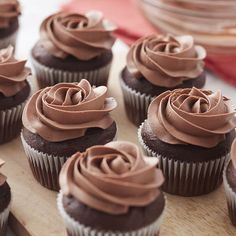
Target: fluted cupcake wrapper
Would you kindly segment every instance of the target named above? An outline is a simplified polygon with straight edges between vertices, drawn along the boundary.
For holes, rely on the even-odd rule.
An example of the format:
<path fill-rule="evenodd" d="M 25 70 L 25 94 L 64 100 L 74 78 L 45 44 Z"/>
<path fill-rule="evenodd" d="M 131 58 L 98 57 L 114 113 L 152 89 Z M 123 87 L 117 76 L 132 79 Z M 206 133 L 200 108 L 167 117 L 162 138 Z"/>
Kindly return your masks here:
<path fill-rule="evenodd" d="M 116 231 L 106 231 L 95 229 L 92 228 L 84 225 L 76 221 L 71 217 L 68 214 L 65 210 L 63 206 L 62 200 L 63 196 L 62 192 L 61 191 L 58 195 L 57 201 L 57 205 L 60 213 L 64 221 L 67 230 L 67 234 L 70 236 L 122 236 L 157 236 L 158 233 L 160 229 L 160 226 L 163 220 L 164 214 L 164 210 L 161 215 L 156 221 L 151 224 L 137 230 L 124 232 Z"/>
<path fill-rule="evenodd" d="M 25 104 L 25 102 L 22 103 L 9 109 L 3 110 L 0 111 L 0 144 L 3 143 L 7 142 L 15 138 L 20 133 L 22 125 L 22 114 Z"/>
<path fill-rule="evenodd" d="M 0 236 L 5 236 L 6 234 L 8 219 L 8 215 L 9 217 L 11 203 L 9 203 L 9 205 L 5 208 L 3 212 L 0 213 Z"/>
<path fill-rule="evenodd" d="M 226 171 L 230 162 L 228 162 L 225 166 L 223 174 L 223 179 L 224 187 L 226 195 L 227 205 L 230 219 L 233 225 L 236 226 L 236 194 L 230 186 L 227 179 L 226 175 Z"/>
<path fill-rule="evenodd" d="M 168 193 L 177 195 L 190 197 L 191 196 L 196 196 L 206 194 L 211 192 L 215 190 L 222 182 L 222 175 L 225 163 L 229 160 L 229 154 L 221 157 L 214 160 L 203 162 L 187 162 L 175 160 L 170 158 L 164 157 L 158 154 L 154 151 L 149 148 L 144 142 L 142 138 L 141 131 L 143 124 L 143 122 L 138 131 L 138 139 L 146 155 L 156 157 L 159 159 L 159 167 L 162 171 L 165 178 L 165 181 L 162 187 L 162 190 Z"/>
<path fill-rule="evenodd" d="M 31 147 L 25 140 L 22 134 L 21 133 L 21 138 L 24 149 L 25 152 L 29 162 L 30 167 L 35 178 L 41 185 L 47 188 L 55 191 L 59 191 L 59 183 L 58 179 L 60 171 L 63 165 L 68 158 L 69 157 L 63 157 L 52 155 L 46 153 L 40 152 Z"/>
<path fill-rule="evenodd" d="M 81 72 L 73 72 L 62 70 L 47 67 L 47 66 L 41 64 L 37 61 L 31 55 L 31 61 L 34 68 L 39 85 L 40 88 L 42 88 L 55 85 L 55 84 L 64 82 L 68 83 L 75 82 L 79 82 L 83 79 L 85 79 L 89 81 L 91 85 L 99 86 L 104 85 L 106 86 L 108 81 L 109 74 L 112 61 L 104 66 L 99 68 L 99 69 L 89 71 Z"/>
<path fill-rule="evenodd" d="M 125 84 L 122 78 L 120 78 L 120 82 L 124 100 L 125 109 L 128 117 L 131 122 L 138 126 L 146 119 L 147 115 L 148 108 L 151 102 L 151 101 L 155 98 L 151 96 L 146 94 L 142 94 L 132 89 Z"/>
<path fill-rule="evenodd" d="M 25 152 L 32 172 L 36 180 L 43 186 L 51 190 L 58 191 L 59 191 L 59 174 L 63 165 L 69 157 L 52 155 L 45 153 L 39 151 L 31 147 L 25 140 L 22 134 L 21 133 L 21 138 L 24 149 Z M 117 136 L 115 136 L 113 140 L 114 141 L 116 140 Z"/>
<path fill-rule="evenodd" d="M 14 46 L 14 48 L 15 48 L 17 37 L 18 31 L 17 31 L 12 34 L 4 38 L 0 38 L 0 49 L 2 49 L 8 47 L 10 45 Z"/>

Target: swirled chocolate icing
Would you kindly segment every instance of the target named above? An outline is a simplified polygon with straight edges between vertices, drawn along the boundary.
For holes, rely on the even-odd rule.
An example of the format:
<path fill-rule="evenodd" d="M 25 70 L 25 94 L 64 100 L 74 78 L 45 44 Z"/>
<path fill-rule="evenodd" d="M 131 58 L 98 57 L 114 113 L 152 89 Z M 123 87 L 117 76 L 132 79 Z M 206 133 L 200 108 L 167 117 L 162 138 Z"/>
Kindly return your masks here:
<path fill-rule="evenodd" d="M 126 142 L 112 142 L 102 146 L 93 146 L 83 153 L 77 153 L 70 158 L 63 167 L 59 179 L 61 188 L 63 195 L 70 195 L 90 207 L 103 212 L 116 215 L 128 213 L 129 207 L 135 206 L 140 207 L 146 206 L 156 199 L 160 192 L 159 188 L 164 181 L 162 173 L 156 166 L 158 161 L 157 158 L 145 158 L 136 145 Z"/>
<path fill-rule="evenodd" d="M 13 52 L 14 50 L 12 46 L 9 46 L 8 48 L 0 50 L 0 93 L 7 97 L 13 96 L 26 86 L 26 78 L 31 74 L 31 70 L 29 68 L 25 67 L 26 60 L 18 60 L 14 58 L 14 54 Z"/>
<path fill-rule="evenodd" d="M 233 165 L 236 170 L 236 139 L 235 139 L 232 145 L 231 152 L 231 157 L 233 164 Z"/>
<path fill-rule="evenodd" d="M 171 144 L 190 144 L 208 148 L 214 147 L 225 138 L 225 135 L 236 128 L 236 112 L 230 104 L 228 99 L 222 96 L 221 91 L 214 92 L 193 88 L 191 89 L 177 89 L 173 91 L 168 91 L 162 94 L 153 100 L 149 107 L 147 120 L 154 134 L 162 141 Z"/>
<path fill-rule="evenodd" d="M 0 186 L 1 186 L 5 183 L 7 178 L 6 179 L 6 175 L 5 177 L 4 175 L 0 173 Z M 1 158 L 0 161 L 0 169 L 5 163 Z"/>
<path fill-rule="evenodd" d="M 172 88 L 182 83 L 186 80 L 197 78 L 204 70 L 204 64 L 203 59 L 207 56 L 204 47 L 194 45 L 193 37 L 187 35 L 174 37 L 170 35 L 152 35 L 141 38 L 132 45 L 127 56 L 127 68 L 131 74 L 138 79 L 143 77 L 154 85 L 163 87 Z"/>
<path fill-rule="evenodd" d="M 108 113 L 113 110 L 117 105 L 116 101 L 112 98 L 106 98 L 107 92 L 107 87 L 103 86 L 93 88 L 86 79 L 78 83 L 59 83 L 54 86 L 45 88 L 35 93 L 30 99 L 26 105 L 23 114 L 23 126 L 33 133 L 36 133 L 46 140 L 53 142 L 57 142 L 77 138 L 85 135 L 86 130 L 89 128 L 99 128 L 106 129 L 114 122 Z"/>
<path fill-rule="evenodd" d="M 16 0 L 0 0 L 0 28 L 7 28 L 9 25 L 12 19 L 16 18 L 19 14 L 20 16 L 20 6 L 18 1 Z"/>
<path fill-rule="evenodd" d="M 69 55 L 73 56 L 80 60 L 89 60 L 101 54 L 106 50 L 110 49 L 114 43 L 115 39 L 112 35 L 112 33 L 115 29 L 115 26 L 103 19 L 103 15 L 99 12 L 94 11 L 88 13 L 85 15 L 66 13 L 61 12 L 50 16 L 44 20 L 41 26 L 40 31 L 41 36 L 40 40 L 44 47 L 53 55 L 60 58 L 65 58 Z"/>

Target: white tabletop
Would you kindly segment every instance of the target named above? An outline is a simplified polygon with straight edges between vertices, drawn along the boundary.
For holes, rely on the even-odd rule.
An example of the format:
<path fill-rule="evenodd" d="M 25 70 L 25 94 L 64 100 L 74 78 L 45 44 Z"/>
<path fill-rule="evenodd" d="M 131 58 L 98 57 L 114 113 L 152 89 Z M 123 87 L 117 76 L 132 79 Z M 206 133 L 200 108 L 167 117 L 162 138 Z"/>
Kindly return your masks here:
<path fill-rule="evenodd" d="M 59 9 L 61 4 L 66 1 L 62 0 L 20 0 L 22 7 L 23 12 L 20 20 L 21 25 L 20 26 L 20 30 L 18 40 L 16 53 L 18 57 L 28 57 L 30 50 L 38 38 L 39 34 L 39 28 L 40 24 L 44 18 L 50 14 L 55 12 Z M 231 86 L 228 84 L 210 74 L 208 74 L 207 82 L 205 87 L 212 90 L 216 90 L 221 89 L 224 95 L 232 99 L 236 104 L 236 87 Z M 123 50 L 127 51 L 127 46 L 121 42 L 119 40 L 114 47 L 114 52 L 118 51 Z M 13 236 L 13 234 L 9 232 L 7 236 Z"/>

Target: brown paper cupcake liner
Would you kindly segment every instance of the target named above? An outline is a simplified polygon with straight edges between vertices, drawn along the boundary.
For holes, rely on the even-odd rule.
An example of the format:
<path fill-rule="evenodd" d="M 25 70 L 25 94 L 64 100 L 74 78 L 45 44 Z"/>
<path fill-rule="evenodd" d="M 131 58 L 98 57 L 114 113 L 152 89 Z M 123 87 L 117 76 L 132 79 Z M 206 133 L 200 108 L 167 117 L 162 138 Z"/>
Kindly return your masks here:
<path fill-rule="evenodd" d="M 91 84 L 92 85 L 99 86 L 104 85 L 106 86 L 108 81 L 109 73 L 111 65 L 112 62 L 98 69 L 84 72 L 73 72 L 56 69 L 50 68 L 46 66 L 41 64 L 37 61 L 31 56 L 31 61 L 35 71 L 38 82 L 40 88 L 43 88 L 48 86 L 52 86 L 58 83 L 64 82 L 68 83 L 75 82 L 79 82 L 83 79 L 87 79 Z"/>
<path fill-rule="evenodd" d="M 69 236 L 117 236 L 157 236 L 158 233 L 160 229 L 160 226 L 162 222 L 164 215 L 164 210 L 161 215 L 156 221 L 151 224 L 139 229 L 139 230 L 123 232 L 115 231 L 105 231 L 96 229 L 83 225 L 76 221 L 71 217 L 68 214 L 64 209 L 62 201 L 63 195 L 61 191 L 58 195 L 57 201 L 57 205 L 60 213 L 64 221 L 65 225 L 67 229 L 67 232 Z"/>
<path fill-rule="evenodd" d="M 25 102 L 23 102 L 23 103 L 9 109 L 4 110 L 0 111 L 0 144 L 7 142 L 15 138 L 20 133 L 22 125 L 22 114 L 25 104 Z"/>
<path fill-rule="evenodd" d="M 226 175 L 226 171 L 230 162 L 228 162 L 225 166 L 223 174 L 223 180 L 224 186 L 226 197 L 228 210 L 230 219 L 233 225 L 236 226 L 236 194 L 230 186 L 227 179 Z"/>
<path fill-rule="evenodd" d="M 8 47 L 10 45 L 14 46 L 15 49 L 16 42 L 18 31 L 15 32 L 7 37 L 3 38 L 0 38 L 0 49 L 2 49 Z"/>
<path fill-rule="evenodd" d="M 58 191 L 59 191 L 60 187 L 59 186 L 59 174 L 61 169 L 63 165 L 69 157 L 63 156 L 56 156 L 41 152 L 31 147 L 25 140 L 22 134 L 21 133 L 21 138 L 24 149 L 25 152 L 32 172 L 36 180 L 43 186 L 51 190 Z M 117 136 L 115 136 L 113 140 L 114 141 L 116 140 Z"/>
<path fill-rule="evenodd" d="M 203 162 L 184 162 L 161 156 L 149 148 L 144 142 L 141 135 L 142 124 L 138 131 L 138 139 L 146 155 L 151 156 L 157 157 L 159 160 L 159 166 L 162 171 L 165 178 L 165 182 L 162 187 L 162 190 L 168 193 L 188 197 L 201 195 L 209 193 L 215 190 L 222 182 L 222 175 L 225 163 L 229 160 L 229 155 L 223 156 L 214 160 Z"/>
<path fill-rule="evenodd" d="M 5 236 L 6 234 L 8 219 L 8 215 L 9 217 L 11 202 L 4 210 L 4 211 L 0 213 L 0 236 Z"/>
<path fill-rule="evenodd" d="M 125 108 L 127 116 L 128 116 L 129 120 L 137 126 L 138 126 L 146 119 L 147 115 L 148 108 L 151 102 L 151 101 L 155 98 L 149 95 L 143 94 L 132 89 L 125 84 L 122 78 L 120 78 L 120 82 L 123 95 Z"/>

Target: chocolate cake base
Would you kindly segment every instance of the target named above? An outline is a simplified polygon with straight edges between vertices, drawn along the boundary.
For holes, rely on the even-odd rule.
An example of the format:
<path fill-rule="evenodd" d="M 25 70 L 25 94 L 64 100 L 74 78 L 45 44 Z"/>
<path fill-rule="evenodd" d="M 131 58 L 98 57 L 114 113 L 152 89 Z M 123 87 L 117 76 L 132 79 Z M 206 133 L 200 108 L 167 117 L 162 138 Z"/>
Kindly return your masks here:
<path fill-rule="evenodd" d="M 139 139 L 147 155 L 151 156 L 155 156 L 159 158 L 159 166 L 162 170 L 165 178 L 165 182 L 162 187 L 163 191 L 177 195 L 186 196 L 196 196 L 209 193 L 215 190 L 222 182 L 222 175 L 225 163 L 228 161 L 231 144 L 235 136 L 235 130 L 227 134 L 225 140 L 220 143 L 215 147 L 211 148 L 205 148 L 192 145 L 173 145 L 163 142 L 156 137 L 151 130 L 150 127 L 146 121 L 138 132 L 141 132 Z"/>
<path fill-rule="evenodd" d="M 41 64 L 46 66 L 52 68 L 68 71 L 79 72 L 94 70 L 104 66 L 108 64 L 112 61 L 113 55 L 111 50 L 105 50 L 104 53 L 88 61 L 83 61 L 71 56 L 66 57 L 68 58 L 62 59 L 54 56 L 47 51 L 44 47 L 41 42 L 37 42 L 35 46 L 33 48 L 31 54 L 33 58 Z"/>
<path fill-rule="evenodd" d="M 181 88 L 193 88 L 191 87 L 201 88 L 205 85 L 206 77 L 206 73 L 204 72 L 199 76 L 197 78 L 184 81 L 183 83 L 175 87 L 171 88 L 162 87 L 154 85 L 147 80 L 143 77 L 139 79 L 135 78 L 128 70 L 125 66 L 121 74 L 121 77 L 127 86 L 136 91 L 141 93 L 142 94 L 150 95 L 153 97 L 155 97 L 166 91 Z"/>
<path fill-rule="evenodd" d="M 7 28 L 0 28 L 0 41 L 3 38 L 5 38 L 9 36 L 17 31 L 19 27 L 19 22 L 17 17 L 13 19 L 12 20 Z"/>
<path fill-rule="evenodd" d="M 11 199 L 11 192 L 10 187 L 6 181 L 1 187 L 0 185 L 0 213 L 1 213 L 9 206 Z"/>
<path fill-rule="evenodd" d="M 28 82 L 26 82 L 26 86 L 20 91 L 15 95 L 10 97 L 5 97 L 1 92 L 0 95 L 0 144 L 2 144 L 10 141 L 19 135 L 22 127 L 22 118 L 21 118 L 24 107 L 25 102 L 27 99 L 30 93 L 30 87 Z"/>
<path fill-rule="evenodd" d="M 120 215 L 113 215 L 102 212 L 89 207 L 86 205 L 80 202 L 76 198 L 72 197 L 63 196 L 63 205 L 66 212 L 76 221 L 85 226 L 88 226 L 94 229 L 104 231 L 120 231 L 118 232 L 134 231 L 149 225 L 151 224 L 159 218 L 163 212 L 165 204 L 165 201 L 163 193 L 161 193 L 154 202 L 145 207 L 130 207 L 128 213 Z"/>
<path fill-rule="evenodd" d="M 190 88 L 194 86 L 198 88 L 202 88 L 205 83 L 206 77 L 204 71 L 198 78 L 185 81 L 180 85 L 176 87 L 172 88 L 167 88 L 153 85 L 149 81 L 144 78 L 137 79 L 131 75 L 127 68 L 124 68 L 122 72 L 121 71 L 121 76 L 120 81 L 123 94 L 126 113 L 130 121 L 137 126 L 138 126 L 146 119 L 148 107 L 151 102 L 155 97 L 168 90 L 171 90 L 179 88 Z"/>
<path fill-rule="evenodd" d="M 26 101 L 29 96 L 31 90 L 28 81 L 26 81 L 26 86 L 16 94 L 14 96 L 8 97 L 4 96 L 1 92 L 0 95 L 0 111 L 3 110 L 9 109 L 18 105 L 25 101 Z"/>
<path fill-rule="evenodd" d="M 74 82 L 79 82 L 83 79 L 87 79 L 91 85 L 99 86 L 104 85 L 106 86 L 108 81 L 109 73 L 112 61 L 113 55 L 111 50 L 106 50 L 98 56 L 90 60 L 85 61 L 77 59 L 73 56 L 68 56 L 64 59 L 55 57 L 47 51 L 44 47 L 41 42 L 38 42 L 32 50 L 32 56 L 31 60 L 35 71 L 39 86 L 41 88 L 54 85 L 61 82 L 69 83 Z"/>
<path fill-rule="evenodd" d="M 103 145 L 111 141 L 115 138 L 117 130 L 116 124 L 114 121 L 111 126 L 104 130 L 99 128 L 92 128 L 87 130 L 85 135 L 81 137 L 74 139 L 58 142 L 50 142 L 44 139 L 39 135 L 31 132 L 25 128 L 24 128 L 22 133 L 25 140 L 28 144 L 31 147 L 40 152 L 41 152 L 56 156 L 66 156 L 66 157 L 70 156 L 79 151 L 83 152 L 88 148 L 95 145 Z"/>
<path fill-rule="evenodd" d="M 44 139 L 40 136 L 38 134 L 34 134 L 25 128 L 23 129 L 22 134 L 22 141 L 29 163 L 30 167 L 35 178 L 41 185 L 47 188 L 55 191 L 59 191 L 59 183 L 58 179 L 60 171 L 67 158 L 71 156 L 78 151 L 83 152 L 88 148 L 95 145 L 103 145 L 114 140 L 115 139 L 117 130 L 115 122 L 105 130 L 97 128 L 92 128 L 87 130 L 86 134 L 82 137 L 70 140 L 59 142 L 50 142 Z"/>

